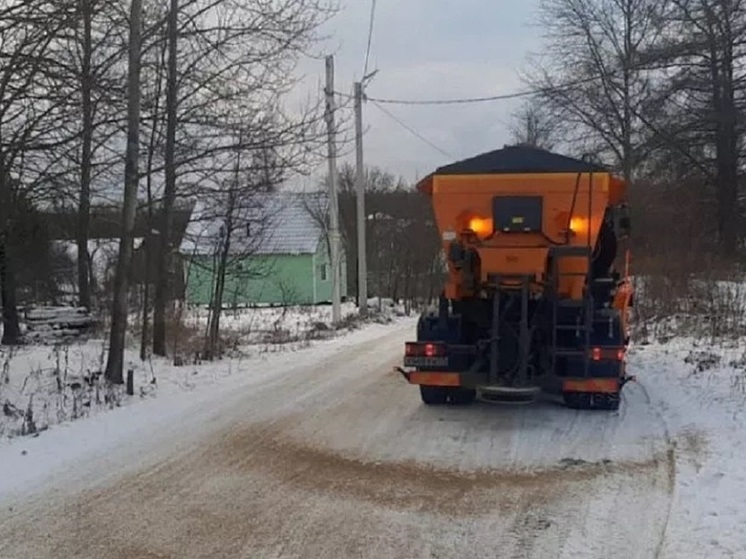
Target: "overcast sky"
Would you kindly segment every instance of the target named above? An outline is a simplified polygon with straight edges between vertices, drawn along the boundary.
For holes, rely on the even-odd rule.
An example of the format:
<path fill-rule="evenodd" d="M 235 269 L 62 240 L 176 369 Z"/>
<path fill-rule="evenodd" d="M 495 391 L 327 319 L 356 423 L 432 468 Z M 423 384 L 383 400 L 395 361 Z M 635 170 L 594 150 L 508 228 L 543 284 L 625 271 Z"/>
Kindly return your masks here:
<path fill-rule="evenodd" d="M 535 23 L 537 0 L 378 0 L 369 68 L 379 71 L 368 87 L 367 94 L 373 98 L 433 99 L 487 96 L 513 92 L 522 88 L 518 74 L 528 55 L 538 50 L 540 32 Z M 445 155 L 411 134 L 369 102 L 364 105 L 365 147 L 365 164 L 382 167 L 408 180 L 414 180 L 449 162 L 501 147 L 510 140 L 508 125 L 512 111 L 518 106 L 517 100 L 469 105 L 416 107 L 384 104 L 384 108 L 450 155 Z M 351 91 L 353 82 L 361 77 L 364 64 L 371 0 L 343 0 L 343 9 L 323 31 L 332 39 L 323 46 L 327 53 L 335 55 L 336 90 Z M 302 66 L 309 87 L 315 87 L 324 80 L 324 62 L 320 61 L 305 61 Z"/>

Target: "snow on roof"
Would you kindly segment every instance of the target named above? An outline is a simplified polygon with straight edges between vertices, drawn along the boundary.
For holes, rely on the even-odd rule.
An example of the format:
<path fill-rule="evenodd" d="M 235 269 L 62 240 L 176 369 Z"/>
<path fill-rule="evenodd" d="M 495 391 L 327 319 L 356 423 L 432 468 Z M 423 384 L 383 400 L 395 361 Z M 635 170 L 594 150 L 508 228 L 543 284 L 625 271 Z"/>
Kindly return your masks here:
<path fill-rule="evenodd" d="M 323 217 L 326 207 L 326 196 L 286 194 L 272 199 L 267 208 L 267 215 L 273 216 L 269 229 L 259 248 L 259 253 L 276 254 L 315 254 L 324 232 L 317 216 Z"/>
<path fill-rule="evenodd" d="M 435 172 L 436 175 L 472 174 L 544 173 L 571 173 L 608 172 L 607 168 L 591 162 L 569 157 L 538 148 L 522 145 L 508 146 L 502 149 L 488 152 L 438 168 Z"/>
<path fill-rule="evenodd" d="M 312 254 L 316 252 L 323 235 L 320 219 L 326 216 L 327 197 L 320 193 L 305 194 L 284 192 L 265 195 L 254 195 L 236 210 L 231 238 L 231 252 L 235 254 Z M 221 212 L 219 207 L 200 204 L 195 210 L 192 221 L 187 228 L 180 250 L 184 254 L 201 255 L 214 254 L 220 242 L 220 233 L 225 221 L 225 212 Z"/>

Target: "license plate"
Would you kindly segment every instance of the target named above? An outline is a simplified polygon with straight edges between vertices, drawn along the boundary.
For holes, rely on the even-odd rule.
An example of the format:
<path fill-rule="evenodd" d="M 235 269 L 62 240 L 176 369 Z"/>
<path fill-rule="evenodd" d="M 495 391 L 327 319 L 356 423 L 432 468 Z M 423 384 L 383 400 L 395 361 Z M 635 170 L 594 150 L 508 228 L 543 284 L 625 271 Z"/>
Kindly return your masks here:
<path fill-rule="evenodd" d="M 404 366 L 413 367 L 448 367 L 448 357 L 420 357 L 412 356 L 404 358 Z"/>

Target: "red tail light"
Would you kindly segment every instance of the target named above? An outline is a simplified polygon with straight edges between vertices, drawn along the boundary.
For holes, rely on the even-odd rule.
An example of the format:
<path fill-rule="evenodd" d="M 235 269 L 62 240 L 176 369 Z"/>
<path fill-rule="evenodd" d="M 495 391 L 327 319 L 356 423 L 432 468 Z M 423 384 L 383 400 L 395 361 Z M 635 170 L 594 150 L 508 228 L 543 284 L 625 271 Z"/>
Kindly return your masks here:
<path fill-rule="evenodd" d="M 593 361 L 610 360 L 623 361 L 625 357 L 625 350 L 622 348 L 609 348 L 593 347 L 590 353 L 590 356 Z"/>
<path fill-rule="evenodd" d="M 446 355 L 446 345 L 439 343 L 434 343 L 430 342 L 424 343 L 417 343 L 413 342 L 411 343 L 407 343 L 405 347 L 405 354 L 412 357 L 416 356 L 433 357 L 440 357 Z"/>

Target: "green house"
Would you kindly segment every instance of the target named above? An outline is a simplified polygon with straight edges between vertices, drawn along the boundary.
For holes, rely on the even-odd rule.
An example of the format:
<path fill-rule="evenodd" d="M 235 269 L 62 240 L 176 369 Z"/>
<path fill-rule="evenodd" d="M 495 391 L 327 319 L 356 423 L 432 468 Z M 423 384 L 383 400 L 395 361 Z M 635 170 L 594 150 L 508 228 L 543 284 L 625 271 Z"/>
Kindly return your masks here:
<path fill-rule="evenodd" d="M 324 195 L 280 193 L 252 200 L 250 208 L 242 208 L 233 213 L 229 248 L 227 257 L 223 303 L 224 307 L 263 305 L 309 305 L 332 302 L 332 278 L 329 246 L 325 232 L 327 199 Z M 219 211 L 203 210 L 189 227 L 180 251 L 185 270 L 187 304 L 211 305 L 216 283 L 216 272 L 225 241 L 226 219 Z M 346 263 L 343 247 L 340 247 L 341 254 L 340 271 L 340 291 L 343 301 L 347 296 Z"/>

